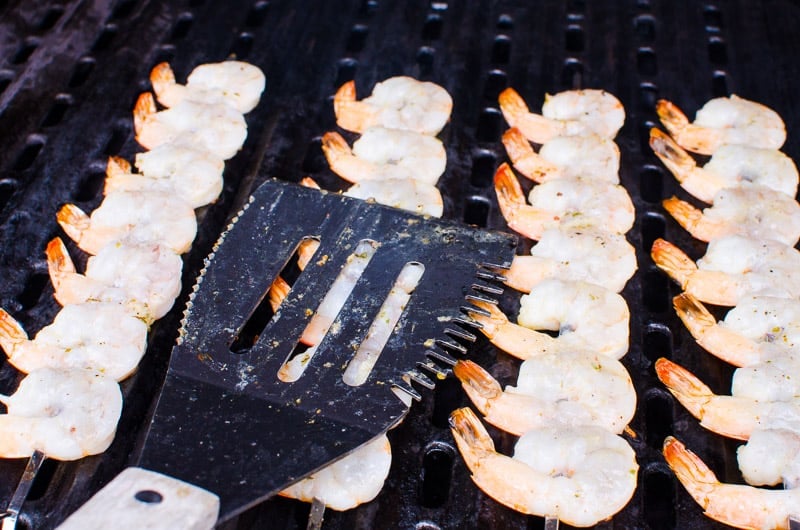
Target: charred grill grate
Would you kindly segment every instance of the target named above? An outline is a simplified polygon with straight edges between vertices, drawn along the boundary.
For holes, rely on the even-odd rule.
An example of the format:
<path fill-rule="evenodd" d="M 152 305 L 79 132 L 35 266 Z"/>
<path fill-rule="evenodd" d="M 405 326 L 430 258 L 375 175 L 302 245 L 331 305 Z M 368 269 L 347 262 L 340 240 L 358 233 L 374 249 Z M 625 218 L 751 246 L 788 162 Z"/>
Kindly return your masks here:
<path fill-rule="evenodd" d="M 54 214 L 65 201 L 90 209 L 99 203 L 106 156 L 131 157 L 138 149 L 132 137 L 131 110 L 153 64 L 170 60 L 180 80 L 197 64 L 235 55 L 264 69 L 268 88 L 257 109 L 248 116 L 249 138 L 242 152 L 227 164 L 225 190 L 217 203 L 200 211 L 200 234 L 185 261 L 184 293 L 173 311 L 153 327 L 149 350 L 137 374 L 125 383 L 126 402 L 116 441 L 105 454 L 69 463 L 47 462 L 22 513 L 21 528 L 50 528 L 126 465 L 163 376 L 189 288 L 218 234 L 257 184 L 274 175 L 294 182 L 309 173 L 329 190 L 343 185 L 328 169 L 320 149 L 320 135 L 335 128 L 330 96 L 342 82 L 355 78 L 360 95 L 390 75 L 405 74 L 442 84 L 455 98 L 452 120 L 441 136 L 447 148 L 448 168 L 439 185 L 445 197 L 445 217 L 491 228 L 503 227 L 492 188 L 492 171 L 506 158 L 499 140 L 505 125 L 496 104 L 499 92 L 512 85 L 536 108 L 546 93 L 577 87 L 601 87 L 622 99 L 629 117 L 617 140 L 622 152 L 621 178 L 637 206 L 637 223 L 627 237 L 636 248 L 640 269 L 623 293 L 632 310 L 630 352 L 624 359 L 640 395 L 633 443 L 641 467 L 639 489 L 628 506 L 602 529 L 723 528 L 705 517 L 671 475 L 659 453 L 664 436 L 673 432 L 709 462 L 723 480 L 739 481 L 734 444 L 704 432 L 658 383 L 651 364 L 660 356 L 671 357 L 704 377 L 717 392 L 727 390 L 731 370 L 699 350 L 670 309 L 676 289 L 649 261 L 649 247 L 655 238 L 664 237 L 698 257 L 704 250 L 663 213 L 659 200 L 672 194 L 687 197 L 649 151 L 646 132 L 657 123 L 654 101 L 663 96 L 692 112 L 711 97 L 736 93 L 776 108 L 790 129 L 784 151 L 795 158 L 800 152 L 798 93 L 800 73 L 795 54 L 800 8 L 792 1 L 750 2 L 635 0 L 600 2 L 570 0 L 469 2 L 361 0 L 349 3 L 234 0 L 224 3 L 199 0 L 165 3 L 152 0 L 67 1 L 44 4 L 11 0 L 0 3 L 0 248 L 0 302 L 32 333 L 51 321 L 56 312 L 43 253 L 47 240 L 59 233 Z M 447 379 L 425 394 L 402 426 L 391 433 L 395 461 L 384 490 L 376 500 L 348 513 L 326 512 L 325 528 L 543 528 L 543 520 L 517 514 L 490 500 L 472 485 L 447 429 L 448 412 L 467 403 L 456 380 Z M 308 506 L 277 498 L 246 513 L 224 528 L 305 528 Z M 514 382 L 518 362 L 498 353 L 480 336 L 469 353 L 504 383 Z M 0 499 L 9 499 L 25 462 L 0 459 Z M 12 391 L 20 377 L 12 367 L 0 367 L 0 392 Z M 493 430 L 499 449 L 509 451 L 515 439 Z M 500 305 L 513 311 L 517 296 L 506 291 Z"/>

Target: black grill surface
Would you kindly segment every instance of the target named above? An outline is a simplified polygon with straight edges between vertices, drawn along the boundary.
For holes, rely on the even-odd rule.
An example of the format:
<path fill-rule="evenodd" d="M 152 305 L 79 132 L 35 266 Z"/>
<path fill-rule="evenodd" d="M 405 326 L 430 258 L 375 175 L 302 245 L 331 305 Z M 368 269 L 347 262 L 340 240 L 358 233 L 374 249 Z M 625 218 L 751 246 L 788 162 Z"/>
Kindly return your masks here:
<path fill-rule="evenodd" d="M 800 153 L 798 37 L 800 6 L 788 0 L 758 2 L 709 0 L 539 1 L 319 1 L 187 0 L 167 3 L 150 0 L 35 2 L 0 0 L 0 303 L 32 333 L 51 322 L 58 310 L 47 275 L 44 250 L 47 241 L 60 233 L 54 214 L 67 201 L 91 211 L 101 200 L 104 165 L 109 154 L 131 159 L 139 149 L 132 136 L 131 110 L 138 93 L 149 88 L 148 71 L 160 61 L 170 61 L 180 81 L 197 65 L 234 56 L 258 65 L 267 75 L 267 89 L 258 107 L 248 115 L 249 137 L 242 151 L 227 164 L 225 189 L 217 202 L 199 212 L 200 232 L 185 260 L 184 291 L 172 312 L 154 325 L 147 354 L 137 373 L 123 384 L 126 400 L 116 439 L 107 453 L 74 462 L 47 462 L 21 515 L 21 528 L 52 528 L 127 465 L 139 444 L 152 402 L 162 380 L 188 293 L 207 253 L 229 219 L 258 184 L 271 176 L 294 182 L 309 174 L 331 190 L 345 186 L 328 168 L 320 148 L 320 135 L 336 127 L 330 98 L 340 83 L 355 78 L 360 98 L 378 81 L 400 73 L 442 84 L 455 98 L 452 119 L 441 135 L 449 158 L 442 181 L 446 218 L 492 228 L 504 228 L 491 184 L 494 170 L 506 158 L 499 137 L 506 126 L 497 107 L 497 94 L 510 85 L 538 111 L 545 93 L 574 88 L 604 88 L 621 98 L 628 118 L 617 139 L 622 152 L 621 179 L 637 207 L 636 224 L 627 237 L 637 249 L 640 268 L 623 293 L 631 308 L 631 350 L 623 360 L 632 375 L 640 399 L 631 441 L 641 466 L 638 490 L 628 506 L 599 529 L 694 529 L 723 527 L 705 517 L 668 470 L 659 451 L 665 435 L 675 434 L 703 457 L 725 481 L 740 482 L 733 443 L 706 432 L 676 403 L 655 378 L 653 362 L 665 355 L 695 371 L 718 392 L 728 391 L 731 369 L 699 350 L 671 310 L 671 299 L 678 291 L 648 258 L 652 240 L 663 236 L 698 257 L 705 251 L 662 211 L 660 200 L 673 194 L 688 198 L 647 147 L 648 129 L 658 123 L 653 106 L 658 97 L 669 98 L 691 114 L 708 99 L 733 93 L 774 107 L 788 123 L 788 141 L 783 150 L 794 158 Z M 543 519 L 518 514 L 489 499 L 473 485 L 446 426 L 450 410 L 468 404 L 457 382 L 449 378 L 424 395 L 402 426 L 390 433 L 394 462 L 383 492 L 373 501 L 347 513 L 326 512 L 324 529 L 395 528 L 426 530 L 450 528 L 543 528 Z M 275 498 L 224 525 L 225 529 L 306 528 L 308 506 Z M 505 383 L 513 383 L 519 363 L 480 340 L 469 354 Z M 8 501 L 24 466 L 24 460 L 0 460 L 0 501 Z M 0 393 L 12 392 L 21 377 L 10 365 L 0 367 Z M 516 439 L 492 429 L 500 450 L 509 453 Z M 519 295 L 505 293 L 502 306 L 513 313 Z"/>

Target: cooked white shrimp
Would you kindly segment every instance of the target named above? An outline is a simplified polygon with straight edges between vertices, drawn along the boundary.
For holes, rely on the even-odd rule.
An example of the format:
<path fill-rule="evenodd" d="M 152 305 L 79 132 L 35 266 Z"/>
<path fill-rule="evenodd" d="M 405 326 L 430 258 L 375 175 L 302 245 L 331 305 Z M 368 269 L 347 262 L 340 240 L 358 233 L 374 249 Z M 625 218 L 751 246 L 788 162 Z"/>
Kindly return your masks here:
<path fill-rule="evenodd" d="M 205 103 L 185 99 L 169 109 L 158 112 L 152 95 L 148 92 L 140 95 L 134 109 L 134 126 L 137 140 L 145 149 L 152 149 L 166 143 L 178 142 L 206 150 L 214 155 L 226 160 L 232 157 L 240 150 L 247 136 L 247 126 L 242 114 L 230 106 L 220 103 L 215 104 Z"/>
<path fill-rule="evenodd" d="M 123 304 L 136 316 L 149 324 L 165 315 L 172 306 L 181 289 L 182 260 L 175 252 L 156 242 L 139 243 L 125 240 L 102 247 L 97 255 L 89 257 L 84 274 L 78 273 L 61 238 L 55 238 L 48 243 L 46 250 L 49 275 L 53 285 L 55 298 L 61 305 L 78 304 L 90 301 L 113 302 Z"/>
<path fill-rule="evenodd" d="M 413 179 L 379 179 L 360 181 L 352 186 L 343 193 L 346 196 L 367 200 L 373 200 L 378 203 L 423 215 L 434 217 L 441 217 L 444 205 L 440 191 L 435 186 Z"/>
<path fill-rule="evenodd" d="M 372 95 L 357 102 L 355 82 L 350 81 L 342 85 L 335 94 L 333 104 L 338 125 L 345 130 L 362 133 L 371 127 L 378 126 L 395 129 L 409 130 L 428 135 L 437 135 L 449 120 L 453 104 L 452 99 L 446 90 L 439 85 L 429 82 L 422 82 L 407 76 L 400 76 L 387 79 L 374 85 Z"/>
<path fill-rule="evenodd" d="M 546 94 L 541 115 L 532 113 L 522 97 L 512 88 L 507 88 L 499 96 L 499 106 L 509 126 L 518 128 L 527 139 L 535 143 L 543 144 L 557 136 L 596 134 L 613 139 L 624 123 L 625 113 L 622 103 L 615 97 L 606 91 L 594 89 L 573 90 L 561 92 L 554 95 Z"/>
<path fill-rule="evenodd" d="M 709 100 L 696 114 L 694 122 L 690 123 L 686 115 L 673 103 L 662 99 L 657 102 L 656 110 L 662 123 L 679 145 L 690 151 L 711 156 L 722 145 L 733 144 L 770 149 L 780 149 L 786 138 L 785 124 L 777 113 L 764 105 L 732 95 L 728 98 L 722 97 Z"/>
<path fill-rule="evenodd" d="M 630 313 L 626 302 L 621 296 L 601 286 L 585 282 L 547 279 L 534 286 L 529 294 L 521 296 L 518 324 L 514 324 L 493 304 L 477 301 L 471 302 L 490 315 L 472 312 L 471 317 L 480 324 L 482 333 L 488 337 L 495 346 L 520 359 L 526 359 L 543 353 L 581 350 L 609 356 L 618 359 L 628 351 L 629 323 Z M 558 338 L 535 330 L 559 331 Z"/>
<path fill-rule="evenodd" d="M 141 174 L 132 173 L 130 163 L 118 157 L 110 157 L 107 166 L 104 193 L 108 194 L 117 191 L 148 191 L 171 192 L 178 195 L 194 208 L 215 202 L 223 188 L 223 179 L 224 161 L 210 153 L 190 146 L 173 143 L 167 143 L 159 146 L 152 150 L 137 154 L 135 161 L 137 167 Z"/>
<path fill-rule="evenodd" d="M 544 143 L 537 153 L 519 129 L 512 127 L 503 134 L 502 141 L 515 169 L 528 178 L 539 183 L 554 179 L 579 177 L 589 179 L 606 181 L 615 184 L 619 184 L 619 167 L 620 153 L 616 143 L 610 139 L 594 134 L 575 136 L 557 136 Z"/>
<path fill-rule="evenodd" d="M 712 519 L 737 528 L 788 530 L 789 517 L 800 513 L 800 489 L 770 490 L 745 485 L 721 483 L 711 469 L 696 455 L 687 449 L 680 441 L 670 436 L 664 442 L 663 453 L 668 464 L 686 490 L 704 510 L 706 515 Z"/>
<path fill-rule="evenodd" d="M 613 516 L 629 502 L 636 487 L 638 470 L 634 451 L 623 439 L 604 429 L 590 426 L 567 428 L 559 426 L 546 426 L 525 433 L 516 444 L 513 458 L 496 452 L 493 441 L 482 424 L 470 409 L 464 408 L 453 412 L 450 418 L 450 426 L 461 454 L 477 486 L 496 501 L 513 509 L 527 514 L 555 517 L 572 526 L 585 527 L 594 525 Z"/>
<path fill-rule="evenodd" d="M 597 284 L 615 292 L 620 292 L 637 269 L 637 264 L 634 247 L 621 235 L 598 230 L 568 230 L 550 229 L 544 231 L 538 242 L 531 250 L 531 256 L 515 256 L 509 270 L 502 272 L 506 284 L 519 291 L 528 292 L 538 283 L 547 278 L 584 281 Z"/>
<path fill-rule="evenodd" d="M 196 235 L 197 223 L 193 208 L 181 198 L 172 193 L 151 191 L 118 191 L 106 196 L 100 206 L 88 215 L 75 205 L 67 204 L 62 207 L 57 214 L 58 222 L 69 237 L 75 241 L 80 248 L 91 254 L 96 254 L 109 243 L 123 239 L 144 242 L 160 242 L 180 255 L 189 249 Z"/>
<path fill-rule="evenodd" d="M 571 426 L 593 425 L 620 434 L 635 414 L 636 395 L 629 373 L 619 361 L 602 355 L 575 351 L 566 351 L 555 354 L 545 354 L 527 359 L 521 364 L 516 387 L 508 386 L 503 390 L 498 382 L 480 366 L 471 361 L 458 361 L 453 369 L 467 395 L 488 422 L 509 433 L 519 435 L 533 428 L 555 424 Z"/>
<path fill-rule="evenodd" d="M 0 344 L 8 357 L 9 362 L 19 370 L 26 373 L 46 367 L 57 368 L 77 368 L 94 370 L 116 380 L 122 380 L 135 370 L 146 349 L 147 325 L 140 319 L 134 316 L 122 305 L 111 302 L 88 302 L 63 307 L 50 325 L 42 328 L 32 340 L 19 323 L 4 310 L 0 308 Z"/>
<path fill-rule="evenodd" d="M 800 298 L 800 276 L 796 272 L 800 267 L 800 251 L 781 242 L 733 234 L 714 239 L 709 242 L 705 255 L 695 263 L 676 246 L 662 239 L 658 239 L 653 243 L 651 255 L 657 266 L 663 270 L 688 293 L 705 302 L 718 305 L 732 306 L 748 296 L 772 296 L 786 298 Z"/>
<path fill-rule="evenodd" d="M 750 398 L 762 401 L 790 401 L 800 394 L 800 383 L 795 376 L 800 369 L 800 351 L 789 352 L 783 351 L 767 357 L 754 364 L 737 368 L 734 372 L 731 387 L 731 395 Z"/>
<path fill-rule="evenodd" d="M 151 84 L 159 102 L 166 107 L 173 107 L 185 99 L 189 99 L 206 103 L 224 103 L 231 106 L 241 113 L 247 113 L 256 106 L 265 87 L 265 76 L 259 68 L 251 64 L 239 61 L 224 61 L 217 63 L 208 63 L 197 66 L 188 76 L 186 85 L 181 85 L 176 82 L 175 75 L 168 63 L 160 63 L 153 68 L 150 75 Z"/>
<path fill-rule="evenodd" d="M 625 233 L 632 227 L 634 220 L 634 207 L 630 197 L 623 187 L 606 182 L 575 178 L 566 178 L 551 180 L 534 186 L 528 197 L 530 204 L 526 204 L 524 195 L 518 180 L 509 166 L 503 162 L 496 172 L 494 181 L 499 208 L 510 228 L 525 236 L 538 240 L 546 229 L 553 228 L 574 229 L 597 228 L 616 233 Z"/>
<path fill-rule="evenodd" d="M 698 199 L 708 203 L 713 202 L 716 193 L 724 188 L 753 184 L 761 185 L 786 194 L 792 198 L 796 197 L 798 186 L 798 170 L 792 159 L 776 149 L 766 149 L 743 145 L 723 145 L 716 150 L 710 160 L 703 167 L 699 167 L 694 159 L 667 135 L 654 127 L 650 133 L 650 146 L 658 157 L 672 173 L 684 189 Z"/>
<path fill-rule="evenodd" d="M 750 484 L 755 486 L 766 485 L 776 485 L 782 482 L 788 488 L 796 488 L 800 479 L 800 433 L 785 429 L 757 429 L 751 435 L 747 443 L 739 447 L 737 451 L 737 460 L 744 479 Z"/>
<path fill-rule="evenodd" d="M 0 456 L 7 458 L 27 458 L 36 450 L 43 452 L 47 457 L 62 460 L 73 460 L 105 451 L 113 440 L 122 407 L 122 396 L 118 383 L 112 378 L 90 370 L 41 368 L 28 374 L 20 383 L 15 393 L 10 396 L 0 396 L 0 401 L 7 406 L 7 414 L 0 414 Z"/>
<path fill-rule="evenodd" d="M 308 502 L 318 499 L 324 503 L 326 507 L 341 511 L 350 509 L 375 498 L 382 488 L 389 471 L 391 463 L 391 448 L 387 435 L 383 434 L 355 450 L 343 458 L 296 483 L 280 493 L 280 495 Z"/>
<path fill-rule="evenodd" d="M 686 369 L 662 357 L 656 363 L 656 371 L 659 378 L 684 407 L 695 417 L 700 420 L 701 426 L 713 432 L 734 439 L 747 440 L 756 429 L 769 428 L 787 428 L 800 433 L 800 398 L 796 397 L 788 401 L 759 401 L 749 397 L 714 394 L 708 386 Z"/>
<path fill-rule="evenodd" d="M 688 293 L 684 293 L 675 297 L 673 301 L 676 312 L 700 346 L 716 356 L 736 366 L 746 366 L 753 365 L 790 352 L 795 352 L 800 356 L 800 300 L 770 297 L 745 297 L 732 309 L 726 315 L 724 320 L 718 323 L 712 314 L 703 306 L 701 302 Z"/>
<path fill-rule="evenodd" d="M 438 138 L 410 131 L 380 127 L 372 127 L 364 131 L 359 139 L 355 141 L 351 150 L 344 138 L 336 132 L 327 132 L 322 139 L 322 148 L 332 170 L 343 179 L 353 183 L 361 182 L 367 179 L 415 179 L 434 186 L 446 168 L 446 153 L 442 143 Z"/>
<path fill-rule="evenodd" d="M 776 240 L 794 246 L 800 237 L 800 204 L 792 197 L 765 187 L 753 185 L 746 187 L 725 188 L 715 194 L 712 206 L 701 211 L 688 203 L 674 197 L 663 200 L 663 206 L 678 223 L 694 237 L 705 242 L 731 234 L 747 235 L 756 238 Z"/>

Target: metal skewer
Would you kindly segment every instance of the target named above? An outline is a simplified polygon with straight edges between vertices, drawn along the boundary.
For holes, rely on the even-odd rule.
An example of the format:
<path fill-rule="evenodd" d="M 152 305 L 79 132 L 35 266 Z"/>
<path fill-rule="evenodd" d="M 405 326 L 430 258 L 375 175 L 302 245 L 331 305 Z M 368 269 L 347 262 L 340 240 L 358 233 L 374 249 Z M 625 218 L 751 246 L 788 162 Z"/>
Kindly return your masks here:
<path fill-rule="evenodd" d="M 557 517 L 549 516 L 545 516 L 544 530 L 559 530 L 559 520 Z"/>
<path fill-rule="evenodd" d="M 307 527 L 307 530 L 321 530 L 324 516 L 325 508 L 324 502 L 314 496 L 311 505 Z"/>
<path fill-rule="evenodd" d="M 46 454 L 36 449 L 29 459 L 23 473 L 6 510 L 2 515 L 2 530 L 15 530 L 19 514 L 32 486 L 37 474 L 46 458 Z"/>

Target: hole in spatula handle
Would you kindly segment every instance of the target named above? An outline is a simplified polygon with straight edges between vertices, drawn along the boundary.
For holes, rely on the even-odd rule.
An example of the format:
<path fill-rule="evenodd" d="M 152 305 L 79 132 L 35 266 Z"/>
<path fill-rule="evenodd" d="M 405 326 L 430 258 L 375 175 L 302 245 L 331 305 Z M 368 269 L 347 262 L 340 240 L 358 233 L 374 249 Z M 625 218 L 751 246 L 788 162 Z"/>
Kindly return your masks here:
<path fill-rule="evenodd" d="M 143 503 L 148 504 L 160 504 L 163 500 L 163 496 L 159 492 L 152 490 L 139 490 L 134 496 L 135 499 Z"/>

